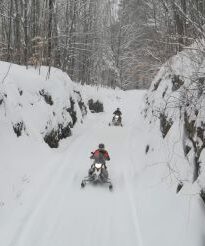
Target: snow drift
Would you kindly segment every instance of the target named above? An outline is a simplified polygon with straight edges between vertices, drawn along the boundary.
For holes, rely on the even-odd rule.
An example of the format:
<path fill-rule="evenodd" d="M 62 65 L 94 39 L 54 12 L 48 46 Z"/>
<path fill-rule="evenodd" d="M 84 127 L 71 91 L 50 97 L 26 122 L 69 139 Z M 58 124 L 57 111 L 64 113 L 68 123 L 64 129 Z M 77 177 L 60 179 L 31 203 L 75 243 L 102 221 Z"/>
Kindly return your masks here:
<path fill-rule="evenodd" d="M 148 155 L 152 155 L 150 149 L 153 149 L 155 153 L 162 151 L 164 154 L 153 160 L 160 165 L 166 166 L 168 179 L 174 186 L 178 194 L 179 191 L 181 195 L 188 195 L 197 199 L 199 204 L 203 207 L 202 203 L 205 202 L 205 164 L 205 113 L 204 109 L 205 103 L 205 61 L 203 53 L 205 45 L 203 40 L 198 40 L 198 42 L 179 53 L 164 64 L 155 78 L 148 93 L 145 98 L 145 108 L 143 113 L 150 127 L 152 132 L 156 131 L 161 133 L 161 137 L 157 141 L 148 140 Z"/>

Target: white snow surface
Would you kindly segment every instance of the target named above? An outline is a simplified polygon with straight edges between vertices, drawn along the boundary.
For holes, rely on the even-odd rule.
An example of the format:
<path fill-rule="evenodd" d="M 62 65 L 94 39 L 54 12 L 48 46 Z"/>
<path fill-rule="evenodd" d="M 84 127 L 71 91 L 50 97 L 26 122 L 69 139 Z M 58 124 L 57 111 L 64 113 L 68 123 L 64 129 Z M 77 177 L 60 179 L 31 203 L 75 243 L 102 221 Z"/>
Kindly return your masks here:
<path fill-rule="evenodd" d="M 12 64 L 7 76 L 9 64 L 0 62 L 1 93 L 7 93 L 7 103 L 0 105 L 1 116 L 0 123 L 0 245 L 7 246 L 126 246 L 205 246 L 205 220 L 204 207 L 198 195 L 191 195 L 185 192 L 177 195 L 175 191 L 176 185 L 169 177 L 169 167 L 162 162 L 167 159 L 166 145 L 162 149 L 163 143 L 158 129 L 148 126 L 141 113 L 145 91 L 128 91 L 114 90 L 74 84 L 65 74 L 56 69 L 51 69 L 51 77 L 46 80 L 47 68 L 42 68 L 41 73 L 32 69 L 28 69 Z M 53 125 L 70 120 L 62 118 L 61 110 L 69 100 L 69 96 L 73 94 L 73 90 L 79 90 L 85 102 L 92 98 L 103 101 L 105 112 L 97 114 L 89 114 L 83 119 L 80 110 L 76 108 L 79 120 L 76 126 L 72 130 L 72 137 L 62 140 L 58 149 L 51 149 L 43 140 L 41 134 L 47 121 L 50 120 Z M 99 186 L 87 185 L 84 189 L 80 188 L 81 179 L 86 175 L 91 163 L 89 158 L 90 154 L 100 142 L 104 143 L 111 157 L 108 167 L 110 177 L 113 183 L 114 188 L 111 193 L 106 186 Z M 108 124 L 116 107 L 120 107 L 123 114 L 123 127 L 109 127 Z M 17 138 L 13 131 L 11 122 L 23 119 L 27 128 L 24 134 Z M 49 92 L 55 100 L 52 107 L 46 104 L 37 92 L 42 88 Z M 149 141 L 151 148 L 146 156 L 145 147 Z M 57 121 L 53 120 L 52 111 L 58 112 Z M 18 93 L 18 87 L 24 91 L 22 97 Z M 34 103 L 35 107 L 31 107 L 30 102 Z M 19 103 L 24 106 L 19 108 Z"/>

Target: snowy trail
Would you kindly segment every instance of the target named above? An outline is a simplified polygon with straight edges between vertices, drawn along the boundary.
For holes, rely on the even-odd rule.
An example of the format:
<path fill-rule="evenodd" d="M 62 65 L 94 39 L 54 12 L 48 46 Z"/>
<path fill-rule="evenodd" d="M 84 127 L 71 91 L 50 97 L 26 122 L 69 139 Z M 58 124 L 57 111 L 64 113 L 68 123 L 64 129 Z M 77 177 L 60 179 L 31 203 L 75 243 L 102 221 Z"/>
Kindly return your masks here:
<path fill-rule="evenodd" d="M 161 140 L 157 133 L 151 135 L 153 143 L 149 153 L 145 156 L 145 148 L 150 137 L 148 130 L 140 113 L 140 108 L 144 94 L 143 91 L 129 91 L 114 98 L 112 102 L 106 101 L 106 113 L 96 114 L 89 114 L 83 124 L 78 126 L 74 129 L 73 136 L 63 141 L 60 149 L 52 150 L 44 145 L 35 147 L 34 142 L 29 146 L 28 161 L 30 157 L 29 153 L 39 155 L 39 171 L 32 177 L 31 182 L 26 185 L 24 194 L 9 206 L 2 207 L 0 211 L 0 245 L 7 246 L 104 246 L 156 246 L 183 246 L 204 246 L 204 237 L 201 237 L 204 226 L 204 216 L 199 198 L 175 194 L 175 188 L 164 179 L 169 171 L 165 165 L 154 165 L 153 161 L 158 160 L 158 154 L 162 158 L 163 154 L 160 149 L 155 153 L 152 148 L 159 148 L 158 144 Z M 107 164 L 114 189 L 111 193 L 107 186 L 95 186 L 88 184 L 83 190 L 80 186 L 82 179 L 86 175 L 91 164 L 90 153 L 103 141 L 111 157 L 111 161 Z M 113 108 L 120 107 L 123 113 L 123 127 L 109 127 L 108 124 L 112 116 Z M 24 151 L 17 148 L 16 152 L 24 156 Z M 27 138 L 23 138 L 24 145 L 27 144 Z"/>
<path fill-rule="evenodd" d="M 10 246 L 43 246 L 70 245 L 74 246 L 117 245 L 141 246 L 142 242 L 137 215 L 137 202 L 132 194 L 132 184 L 130 174 L 133 173 L 133 164 L 131 160 L 129 147 L 131 143 L 131 131 L 132 121 L 136 120 L 136 116 L 131 113 L 132 109 L 128 108 L 126 112 L 128 117 L 132 116 L 133 118 L 128 120 L 130 124 L 123 127 L 108 127 L 108 123 L 110 119 L 110 114 L 101 114 L 88 119 L 82 135 L 78 136 L 69 147 L 64 155 L 54 178 L 51 183 L 48 183 L 46 194 L 42 194 L 35 208 L 28 218 L 22 229 L 14 238 Z M 87 175 L 88 169 L 91 163 L 89 159 L 89 154 L 100 142 L 104 142 L 111 156 L 111 160 L 108 164 L 110 176 L 114 186 L 114 191 L 110 192 L 107 186 L 93 186 L 88 184 L 85 189 L 81 189 L 80 184 L 83 177 Z M 142 100 L 139 96 L 138 100 Z"/>

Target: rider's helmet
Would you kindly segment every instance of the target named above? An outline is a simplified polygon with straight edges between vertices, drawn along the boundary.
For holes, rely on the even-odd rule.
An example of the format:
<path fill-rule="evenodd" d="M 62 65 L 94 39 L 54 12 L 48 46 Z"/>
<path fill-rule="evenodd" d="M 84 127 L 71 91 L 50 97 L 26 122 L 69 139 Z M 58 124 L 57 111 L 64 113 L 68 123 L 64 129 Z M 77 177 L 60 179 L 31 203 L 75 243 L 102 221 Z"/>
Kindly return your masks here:
<path fill-rule="evenodd" d="M 99 144 L 99 149 L 104 149 L 105 147 L 106 146 L 102 143 Z"/>
<path fill-rule="evenodd" d="M 120 108 L 117 108 L 118 111 L 120 111 Z"/>

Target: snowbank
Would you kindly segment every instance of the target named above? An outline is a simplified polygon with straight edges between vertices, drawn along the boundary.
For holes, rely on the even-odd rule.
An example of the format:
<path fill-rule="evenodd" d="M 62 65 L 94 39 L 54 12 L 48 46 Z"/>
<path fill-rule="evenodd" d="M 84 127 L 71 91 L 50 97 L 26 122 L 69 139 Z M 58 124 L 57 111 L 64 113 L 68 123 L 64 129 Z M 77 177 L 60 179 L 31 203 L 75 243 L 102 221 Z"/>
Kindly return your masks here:
<path fill-rule="evenodd" d="M 204 189 L 205 191 L 205 171 L 204 167 L 205 159 L 205 113 L 204 109 L 205 103 L 205 61 L 203 53 L 204 47 L 204 40 L 194 44 L 170 59 L 167 63 L 164 64 L 154 80 L 145 98 L 145 108 L 143 112 L 149 126 L 151 135 L 161 132 L 161 135 L 156 142 L 148 138 L 147 142 L 150 150 L 153 150 L 154 154 L 150 151 L 148 153 L 156 164 L 167 166 L 167 177 L 175 188 L 176 192 L 180 192 L 181 196 L 186 195 L 201 197 L 198 202 L 202 204 L 202 198 L 205 202 Z"/>
<path fill-rule="evenodd" d="M 80 109 L 78 104 L 79 100 L 73 89 L 72 83 L 67 75 L 58 69 L 52 68 L 50 76 L 48 78 L 48 70 L 45 66 L 41 68 L 40 73 L 36 70 L 32 68 L 27 69 L 22 66 L 0 62 L 0 82 L 1 80 L 0 89 L 1 105 L 0 107 L 1 123 L 3 122 L 9 129 L 14 130 L 12 134 L 16 134 L 18 138 L 22 135 L 26 135 L 32 138 L 37 138 L 41 141 L 45 141 L 52 147 L 58 147 L 59 140 L 68 136 L 71 135 L 71 129 L 77 120 L 79 123 L 83 117 L 83 109 Z M 52 133 L 54 134 L 53 139 L 49 142 L 48 138 Z M 3 131 L 3 126 L 1 126 L 1 130 Z"/>

